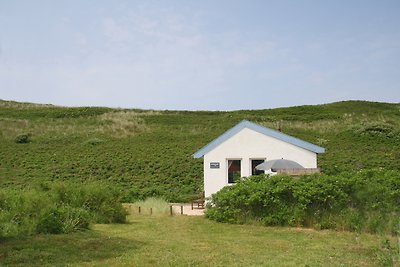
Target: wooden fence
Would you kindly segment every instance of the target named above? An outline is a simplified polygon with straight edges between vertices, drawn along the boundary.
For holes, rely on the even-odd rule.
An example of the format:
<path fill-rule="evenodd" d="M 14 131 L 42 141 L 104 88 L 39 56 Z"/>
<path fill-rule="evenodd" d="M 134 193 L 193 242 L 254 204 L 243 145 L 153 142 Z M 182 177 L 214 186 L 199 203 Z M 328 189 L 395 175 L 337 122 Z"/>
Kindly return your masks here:
<path fill-rule="evenodd" d="M 204 213 L 204 209 L 191 209 L 191 205 L 187 203 L 183 204 L 176 203 L 174 204 L 170 204 L 168 208 L 164 210 L 160 211 L 160 209 L 149 207 L 140 206 L 133 204 L 129 203 L 125 203 L 124 206 L 128 213 L 132 215 L 136 214 L 145 215 L 167 215 L 171 216 L 176 215 L 203 215 Z"/>
<path fill-rule="evenodd" d="M 321 173 L 320 168 L 302 168 L 300 169 L 291 169 L 281 170 L 277 170 L 277 174 L 283 174 L 293 176 L 309 175 L 310 174 Z"/>

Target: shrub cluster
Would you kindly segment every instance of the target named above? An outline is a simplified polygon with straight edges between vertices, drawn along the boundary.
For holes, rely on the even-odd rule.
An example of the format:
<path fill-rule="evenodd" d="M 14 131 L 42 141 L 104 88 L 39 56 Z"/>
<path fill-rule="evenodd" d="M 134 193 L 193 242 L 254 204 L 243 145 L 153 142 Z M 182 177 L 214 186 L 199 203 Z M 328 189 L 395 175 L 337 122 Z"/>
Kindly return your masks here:
<path fill-rule="evenodd" d="M 44 185 L 39 189 L 22 191 L 7 189 L 0 190 L 0 238 L 18 237 L 41 233 L 48 233 L 52 234 L 69 233 L 79 230 L 88 229 L 91 223 L 124 223 L 126 219 L 127 214 L 120 201 L 119 195 L 117 191 L 109 187 L 98 183 L 83 185 L 68 183 L 59 183 L 51 186 Z"/>
<path fill-rule="evenodd" d="M 15 139 L 15 143 L 20 144 L 26 144 L 30 142 L 30 134 L 21 134 L 17 135 Z"/>
<path fill-rule="evenodd" d="M 313 227 L 319 229 L 332 229 L 356 231 L 364 231 L 374 233 L 395 233 L 400 223 L 400 173 L 395 171 L 373 170 L 331 176 L 325 175 L 305 176 L 300 178 L 295 178 L 287 176 L 254 176 L 238 182 L 235 186 L 226 187 L 212 196 L 206 216 L 211 219 L 222 222 L 237 223 L 246 223 L 257 221 L 269 226 L 278 225 Z"/>

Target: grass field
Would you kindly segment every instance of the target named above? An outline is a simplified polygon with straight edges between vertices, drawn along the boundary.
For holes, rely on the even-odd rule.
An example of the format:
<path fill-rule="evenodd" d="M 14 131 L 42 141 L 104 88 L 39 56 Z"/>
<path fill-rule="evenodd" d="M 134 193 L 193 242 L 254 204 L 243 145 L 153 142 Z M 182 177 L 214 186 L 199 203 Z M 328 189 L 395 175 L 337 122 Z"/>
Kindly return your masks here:
<path fill-rule="evenodd" d="M 192 154 L 212 140 L 242 120 L 246 119 L 276 129 L 281 128 L 283 132 L 327 148 L 327 153 L 318 156 L 319 165 L 325 173 L 334 174 L 349 170 L 356 171 L 361 169 L 380 168 L 400 170 L 400 104 L 379 103 L 360 101 L 350 101 L 321 105 L 259 110 L 247 110 L 227 112 L 191 111 L 157 111 L 132 109 L 128 110 L 97 107 L 82 107 L 72 108 L 5 101 L 0 101 L 0 187 L 25 188 L 34 187 L 46 182 L 61 181 L 91 182 L 100 180 L 109 182 L 118 187 L 126 203 L 153 196 L 161 196 L 169 201 L 176 202 L 188 201 L 203 190 L 202 180 L 203 174 L 202 159 L 192 159 Z M 26 144 L 17 144 L 14 139 L 22 133 L 29 134 L 30 142 Z"/>
<path fill-rule="evenodd" d="M 40 235 L 24 239 L 6 241 L 0 245 L 0 266 L 155 266 L 386 266 L 392 266 L 393 262 L 384 243 L 385 238 L 376 235 L 360 234 L 346 232 L 324 231 L 318 231 L 306 229 L 265 227 L 252 225 L 232 225 L 213 222 L 201 217 L 175 216 L 142 216 L 129 216 L 129 223 L 120 225 L 94 225 L 93 231 L 80 232 L 67 235 Z M 397 242 L 393 236 L 385 243 L 392 243 Z"/>

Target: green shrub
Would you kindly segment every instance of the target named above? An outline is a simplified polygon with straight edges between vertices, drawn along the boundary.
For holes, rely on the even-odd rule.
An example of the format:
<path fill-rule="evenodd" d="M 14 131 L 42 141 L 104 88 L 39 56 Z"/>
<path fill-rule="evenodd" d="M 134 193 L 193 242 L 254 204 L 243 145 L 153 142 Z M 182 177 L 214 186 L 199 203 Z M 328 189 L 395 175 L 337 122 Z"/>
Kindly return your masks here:
<path fill-rule="evenodd" d="M 15 143 L 21 144 L 25 144 L 30 142 L 30 135 L 28 134 L 20 134 L 18 135 L 17 135 L 15 139 Z"/>
<path fill-rule="evenodd" d="M 224 188 L 213 196 L 206 212 L 207 217 L 220 222 L 243 223 L 255 221 L 260 221 L 267 225 L 281 225 L 313 227 L 319 229 L 334 229 L 356 231 L 364 231 L 374 233 L 395 233 L 395 226 L 393 222 L 400 216 L 400 173 L 394 171 L 372 170 L 331 176 L 323 175 L 305 176 L 298 179 L 286 176 L 254 176 L 239 182 L 232 186 Z"/>
<path fill-rule="evenodd" d="M 63 226 L 63 214 L 57 208 L 53 208 L 46 213 L 45 213 L 38 223 L 37 227 L 37 231 L 38 233 L 42 233 L 59 234 L 63 232 L 62 230 Z"/>
<path fill-rule="evenodd" d="M 53 234 L 68 233 L 89 228 L 90 223 L 125 223 L 127 213 L 120 201 L 118 191 L 111 187 L 96 183 L 87 185 L 67 183 L 60 183 L 52 185 L 42 183 L 41 190 L 0 190 L 0 239 L 15 237 L 20 237 L 37 233 L 49 233 Z"/>
<path fill-rule="evenodd" d="M 67 206 L 62 206 L 60 207 L 52 208 L 42 215 L 39 221 L 36 229 L 37 233 L 54 234 L 68 233 L 80 230 L 88 229 L 90 222 L 90 217 L 89 212 L 82 208 L 78 208 Z"/>
<path fill-rule="evenodd" d="M 362 124 L 358 126 L 359 127 L 354 130 L 357 134 L 369 136 L 374 137 L 387 137 L 389 138 L 398 137 L 399 133 L 396 131 L 394 126 L 390 124 L 386 123 L 368 123 L 366 124 Z"/>
<path fill-rule="evenodd" d="M 35 233 L 37 222 L 43 211 L 52 206 L 52 202 L 44 193 L 33 191 L 9 190 L 3 190 L 0 191 L 0 239 L 4 238 L 25 236 Z"/>
<path fill-rule="evenodd" d="M 60 183 L 55 185 L 53 191 L 54 196 L 57 202 L 74 207 L 81 208 L 89 211 L 95 223 L 122 223 L 126 222 L 127 211 L 122 207 L 120 193 L 115 188 L 99 183 L 94 183 L 83 185 L 71 183 Z"/>
<path fill-rule="evenodd" d="M 134 202 L 143 199 L 143 197 L 140 191 L 141 190 L 134 186 L 130 186 L 132 187 L 123 195 L 122 200 L 122 201 L 126 203 L 127 202 Z"/>

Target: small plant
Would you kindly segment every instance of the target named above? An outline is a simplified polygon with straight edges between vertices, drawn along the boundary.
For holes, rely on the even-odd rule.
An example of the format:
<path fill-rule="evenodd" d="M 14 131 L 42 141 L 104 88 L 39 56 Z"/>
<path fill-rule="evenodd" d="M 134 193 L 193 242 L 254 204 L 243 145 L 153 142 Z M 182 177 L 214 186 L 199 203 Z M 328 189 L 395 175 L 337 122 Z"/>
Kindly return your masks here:
<path fill-rule="evenodd" d="M 21 144 L 25 144 L 30 142 L 30 134 L 21 134 L 17 135 L 15 139 L 15 143 Z"/>
<path fill-rule="evenodd" d="M 378 260 L 382 265 L 383 266 L 399 266 L 396 264 L 400 261 L 398 248 L 397 248 L 395 243 L 394 246 L 388 238 L 382 238 L 380 247 L 376 252 L 376 256 Z"/>
<path fill-rule="evenodd" d="M 104 142 L 102 139 L 98 138 L 92 138 L 88 140 L 84 143 L 87 144 L 92 145 L 96 145 L 100 144 Z"/>

